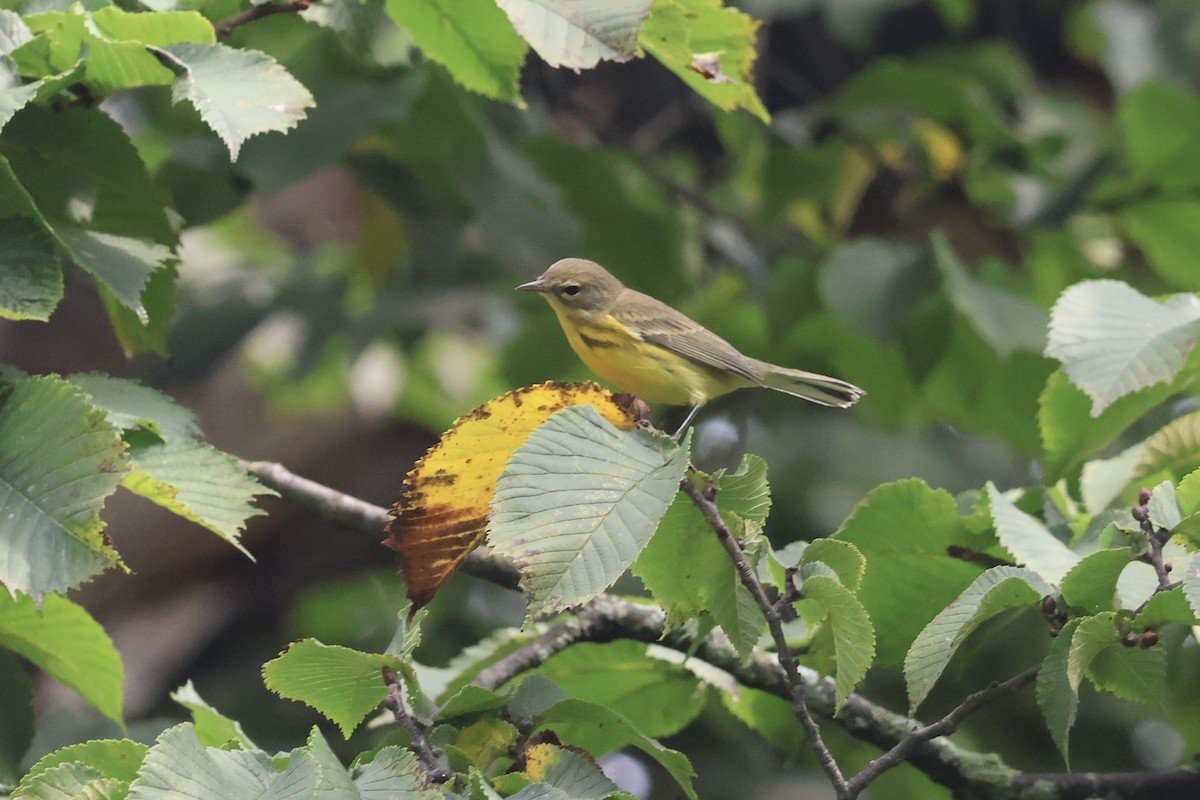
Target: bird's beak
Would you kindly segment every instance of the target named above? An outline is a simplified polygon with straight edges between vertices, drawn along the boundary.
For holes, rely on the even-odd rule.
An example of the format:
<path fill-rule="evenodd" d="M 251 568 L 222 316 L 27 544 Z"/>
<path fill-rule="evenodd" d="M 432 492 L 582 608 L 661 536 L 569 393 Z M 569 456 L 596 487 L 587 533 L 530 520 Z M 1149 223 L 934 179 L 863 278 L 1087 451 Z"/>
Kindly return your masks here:
<path fill-rule="evenodd" d="M 520 285 L 516 287 L 516 290 L 538 292 L 544 292 L 546 287 L 541 277 L 531 281 Z"/>

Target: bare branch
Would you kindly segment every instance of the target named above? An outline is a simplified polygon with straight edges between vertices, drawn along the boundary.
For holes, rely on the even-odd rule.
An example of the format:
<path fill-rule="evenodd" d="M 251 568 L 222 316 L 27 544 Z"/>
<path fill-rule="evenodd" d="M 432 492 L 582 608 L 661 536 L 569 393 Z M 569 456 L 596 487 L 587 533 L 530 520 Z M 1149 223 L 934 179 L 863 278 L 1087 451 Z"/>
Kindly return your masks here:
<path fill-rule="evenodd" d="M 284 13 L 297 13 L 307 9 L 313 0 L 289 0 L 283 3 L 266 3 L 254 6 L 226 19 L 214 23 L 214 29 L 218 37 L 225 37 L 238 27 L 253 21 L 277 14 Z"/>
<path fill-rule="evenodd" d="M 441 760 L 430 744 L 422 725 L 407 712 L 403 698 L 403 687 L 396 673 L 385 665 L 382 669 L 382 676 L 389 690 L 383 702 L 384 706 L 391 710 L 397 722 L 405 729 L 409 736 L 411 748 L 418 758 L 426 771 L 429 784 L 443 784 L 452 779 L 454 774 Z"/>
<path fill-rule="evenodd" d="M 297 475 L 279 464 L 272 462 L 250 462 L 242 460 L 239 465 L 266 486 L 276 491 L 286 500 L 298 506 L 314 511 L 323 517 L 345 527 L 375 536 L 383 535 L 391 516 L 388 510 Z M 475 550 L 467 556 L 462 565 L 463 571 L 506 588 L 517 589 L 519 576 L 512 564 L 483 551 Z"/>
<path fill-rule="evenodd" d="M 690 476 L 685 476 L 680 488 L 691 500 L 707 521 L 731 559 L 742 583 L 748 590 L 763 613 L 776 648 L 777 659 L 786 676 L 793 710 L 808 734 L 810 744 L 817 756 L 819 762 L 831 781 L 839 798 L 851 797 L 846 780 L 834 757 L 825 743 L 818 724 L 809 709 L 805 692 L 805 682 L 800 672 L 783 628 L 783 618 L 778 607 L 767 595 L 753 568 L 746 559 L 740 545 L 721 516 L 712 492 L 700 490 Z"/>

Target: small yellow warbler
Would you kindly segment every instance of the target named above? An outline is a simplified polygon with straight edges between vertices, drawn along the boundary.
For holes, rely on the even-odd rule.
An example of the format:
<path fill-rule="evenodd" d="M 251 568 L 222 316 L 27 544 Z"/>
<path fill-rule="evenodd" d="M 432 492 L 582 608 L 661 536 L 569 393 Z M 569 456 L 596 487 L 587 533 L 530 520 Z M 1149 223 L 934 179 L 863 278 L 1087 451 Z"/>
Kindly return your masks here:
<path fill-rule="evenodd" d="M 745 387 L 766 387 L 823 405 L 847 408 L 865 394 L 861 388 L 836 378 L 775 365 L 745 356 L 729 343 L 675 309 L 647 295 L 628 288 L 596 262 L 569 257 L 553 264 L 538 278 L 516 288 L 541 293 L 553 309 L 572 348 L 590 369 L 614 386 L 651 402 L 695 406 L 688 422 L 699 407 L 714 397 Z"/>

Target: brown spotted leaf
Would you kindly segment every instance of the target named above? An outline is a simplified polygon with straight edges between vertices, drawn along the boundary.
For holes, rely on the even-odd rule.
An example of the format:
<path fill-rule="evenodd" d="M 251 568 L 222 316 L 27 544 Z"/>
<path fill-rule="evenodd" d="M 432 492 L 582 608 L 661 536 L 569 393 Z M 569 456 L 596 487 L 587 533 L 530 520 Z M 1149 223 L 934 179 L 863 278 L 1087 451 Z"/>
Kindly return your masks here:
<path fill-rule="evenodd" d="M 386 543 L 397 551 L 413 611 L 427 604 L 469 553 L 483 541 L 492 495 L 501 473 L 514 451 L 552 414 L 573 405 L 591 405 L 608 421 L 622 430 L 632 430 L 636 421 L 616 396 L 593 382 L 570 384 L 549 382 L 512 391 L 491 401 L 459 419 L 417 463 L 403 482 L 400 500 L 394 505 Z"/>

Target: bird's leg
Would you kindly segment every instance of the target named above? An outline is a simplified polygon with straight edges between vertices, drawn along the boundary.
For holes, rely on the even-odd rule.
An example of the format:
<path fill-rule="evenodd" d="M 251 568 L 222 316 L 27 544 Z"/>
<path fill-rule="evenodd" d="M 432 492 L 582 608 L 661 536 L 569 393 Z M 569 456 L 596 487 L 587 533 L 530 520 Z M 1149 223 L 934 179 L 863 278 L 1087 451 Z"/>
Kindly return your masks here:
<path fill-rule="evenodd" d="M 691 410 L 672 438 L 676 441 L 680 441 L 686 430 L 696 416 L 702 405 L 696 404 Z"/>

